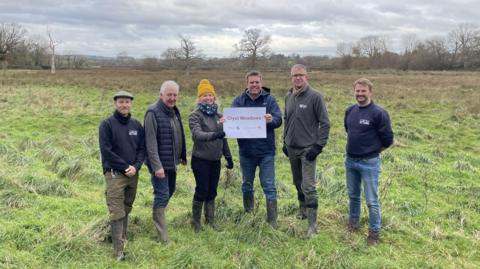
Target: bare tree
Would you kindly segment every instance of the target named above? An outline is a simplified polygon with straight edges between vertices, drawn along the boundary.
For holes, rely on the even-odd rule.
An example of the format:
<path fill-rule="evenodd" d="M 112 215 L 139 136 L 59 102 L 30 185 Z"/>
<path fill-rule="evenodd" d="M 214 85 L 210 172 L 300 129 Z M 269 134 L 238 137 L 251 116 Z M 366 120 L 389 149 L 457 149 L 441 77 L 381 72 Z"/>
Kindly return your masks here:
<path fill-rule="evenodd" d="M 188 75 L 190 70 L 195 60 L 203 57 L 201 51 L 196 46 L 194 42 L 191 38 L 186 36 L 181 35 L 179 36 L 180 40 L 180 47 L 178 50 L 177 56 L 181 61 L 183 64 L 183 68 Z"/>
<path fill-rule="evenodd" d="M 187 75 L 188 75 L 195 61 L 199 59 L 203 58 L 202 50 L 198 49 L 191 37 L 180 35 L 179 36 L 180 47 L 176 48 L 169 48 L 162 53 L 162 57 L 170 63 L 174 67 L 178 66 L 185 71 Z"/>
<path fill-rule="evenodd" d="M 178 49 L 172 48 L 168 48 L 161 54 L 161 58 L 164 59 L 165 65 L 166 63 L 167 68 L 173 68 L 175 69 L 177 65 L 179 56 L 178 55 L 179 52 Z"/>
<path fill-rule="evenodd" d="M 361 38 L 358 42 L 358 46 L 361 52 L 361 54 L 370 58 L 375 58 L 379 56 L 384 53 L 387 49 L 386 41 L 385 37 L 380 36 L 376 35 L 371 35 Z"/>
<path fill-rule="evenodd" d="M 36 67 L 43 67 L 47 66 L 48 58 L 47 60 L 48 54 L 48 47 L 47 42 L 44 37 L 40 36 L 35 36 L 31 38 L 29 42 L 30 44 L 30 51 L 32 59 L 32 65 Z"/>
<path fill-rule="evenodd" d="M 452 64 L 456 65 L 460 65 L 464 68 L 468 68 L 468 63 L 473 53 L 476 43 L 480 35 L 480 31 L 478 29 L 474 24 L 467 23 L 463 23 L 458 26 L 458 28 L 450 32 L 447 37 L 448 41 L 448 46 L 451 54 Z"/>
<path fill-rule="evenodd" d="M 267 56 L 267 54 L 271 52 L 269 45 L 271 43 L 271 39 L 270 35 L 266 35 L 262 36 L 260 29 L 253 28 L 245 30 L 243 37 L 240 42 L 234 45 L 235 50 L 240 58 L 247 59 L 249 68 L 254 70 L 257 66 L 258 58 Z"/>
<path fill-rule="evenodd" d="M 51 74 L 55 74 L 56 73 L 55 60 L 55 50 L 57 45 L 60 44 L 60 41 L 56 41 L 53 37 L 49 27 L 47 27 L 47 33 L 49 41 L 48 42 L 48 46 L 50 50 L 51 53 L 50 60 Z"/>
<path fill-rule="evenodd" d="M 157 68 L 158 68 L 158 59 L 154 56 L 145 56 L 143 59 L 142 67 L 147 70 L 153 70 Z"/>
<path fill-rule="evenodd" d="M 402 69 L 405 70 L 409 69 L 409 67 L 413 58 L 414 51 L 415 51 L 418 46 L 419 42 L 418 37 L 417 35 L 413 33 L 408 33 L 410 34 L 406 34 L 402 35 L 401 40 L 403 47 L 404 50 L 403 55 L 401 66 Z"/>
<path fill-rule="evenodd" d="M 353 54 L 354 44 L 345 42 L 341 42 L 337 44 L 337 48 L 336 51 L 338 57 L 340 57 L 339 67 L 343 69 L 349 69 L 352 67 L 353 61 Z"/>
<path fill-rule="evenodd" d="M 5 71 L 8 66 L 8 55 L 23 41 L 26 30 L 22 28 L 22 26 L 18 24 L 14 23 L 1 23 L 0 26 L 0 63 Z"/>

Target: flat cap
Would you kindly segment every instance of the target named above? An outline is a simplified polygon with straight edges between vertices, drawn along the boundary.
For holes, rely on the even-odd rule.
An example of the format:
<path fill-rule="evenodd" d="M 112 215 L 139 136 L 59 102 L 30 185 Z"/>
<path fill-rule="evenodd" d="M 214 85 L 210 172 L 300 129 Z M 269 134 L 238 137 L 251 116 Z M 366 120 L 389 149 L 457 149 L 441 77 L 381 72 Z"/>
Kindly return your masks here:
<path fill-rule="evenodd" d="M 120 97 L 130 98 L 132 100 L 134 99 L 133 95 L 130 93 L 124 90 L 122 90 L 118 91 L 113 97 L 113 100 L 115 100 Z"/>

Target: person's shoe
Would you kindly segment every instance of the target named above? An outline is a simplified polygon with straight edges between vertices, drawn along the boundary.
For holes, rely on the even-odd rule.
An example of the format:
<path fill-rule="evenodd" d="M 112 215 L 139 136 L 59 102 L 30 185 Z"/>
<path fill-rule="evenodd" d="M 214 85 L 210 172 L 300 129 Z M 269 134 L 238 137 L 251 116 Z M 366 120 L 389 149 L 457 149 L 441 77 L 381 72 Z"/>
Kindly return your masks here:
<path fill-rule="evenodd" d="M 347 225 L 347 231 L 351 233 L 354 233 L 359 231 L 360 227 L 361 226 L 357 223 L 354 223 L 349 221 Z"/>
<path fill-rule="evenodd" d="M 308 208 L 306 209 L 307 213 L 308 222 L 309 226 L 307 232 L 307 238 L 313 238 L 317 233 L 317 208 Z"/>
<path fill-rule="evenodd" d="M 275 229 L 277 229 L 278 226 L 277 221 L 277 200 L 268 200 L 266 201 L 267 215 L 267 222 Z"/>
<path fill-rule="evenodd" d="M 215 221 L 215 200 L 211 200 L 209 201 L 205 201 L 205 216 L 206 224 L 210 225 L 212 228 L 216 229 L 217 227 Z"/>
<path fill-rule="evenodd" d="M 168 243 L 169 239 L 168 238 L 167 227 L 165 215 L 165 207 L 161 207 L 157 208 L 153 208 L 153 219 L 156 230 L 158 234 L 159 240 L 163 243 Z"/>
<path fill-rule="evenodd" d="M 244 209 L 246 213 L 252 212 L 252 211 L 254 207 L 254 198 L 253 194 L 244 194 L 243 197 L 243 201 Z"/>
<path fill-rule="evenodd" d="M 123 234 L 123 219 L 119 219 L 119 220 L 112 221 L 111 224 L 112 240 L 115 258 L 118 262 L 125 259 L 124 250 L 124 244 L 122 236 Z"/>
<path fill-rule="evenodd" d="M 299 201 L 299 211 L 296 216 L 297 219 L 301 219 L 302 220 L 307 218 L 306 208 L 305 201 Z"/>
<path fill-rule="evenodd" d="M 377 245 L 379 243 L 380 239 L 380 232 L 370 231 L 368 232 L 367 241 L 367 245 L 372 246 Z"/>
<path fill-rule="evenodd" d="M 195 234 L 201 231 L 201 215 L 202 213 L 203 201 L 199 201 L 193 200 L 192 205 L 192 223 Z"/>

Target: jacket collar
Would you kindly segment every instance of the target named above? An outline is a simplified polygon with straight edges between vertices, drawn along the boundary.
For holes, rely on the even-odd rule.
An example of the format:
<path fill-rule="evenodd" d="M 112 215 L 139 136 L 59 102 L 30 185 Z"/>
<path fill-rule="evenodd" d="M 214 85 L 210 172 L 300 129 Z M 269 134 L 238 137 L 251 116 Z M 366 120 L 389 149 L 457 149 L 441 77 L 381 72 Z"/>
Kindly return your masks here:
<path fill-rule="evenodd" d="M 178 114 L 179 112 L 178 108 L 175 105 L 172 109 L 168 107 L 160 100 L 158 100 L 156 106 L 163 112 L 167 115 L 171 117 L 173 117 L 174 114 Z"/>
<path fill-rule="evenodd" d="M 270 95 L 270 90 L 271 92 L 270 88 L 264 87 L 262 87 L 262 90 L 257 98 L 253 99 L 248 92 L 248 88 L 245 89 L 243 95 L 246 97 L 250 98 L 251 100 L 255 100 L 261 97 L 266 97 L 264 96 Z"/>
<path fill-rule="evenodd" d="M 301 95 L 310 90 L 310 87 L 308 83 L 305 86 L 296 93 L 297 96 Z M 294 94 L 294 90 L 293 87 L 288 91 L 292 94 Z"/>

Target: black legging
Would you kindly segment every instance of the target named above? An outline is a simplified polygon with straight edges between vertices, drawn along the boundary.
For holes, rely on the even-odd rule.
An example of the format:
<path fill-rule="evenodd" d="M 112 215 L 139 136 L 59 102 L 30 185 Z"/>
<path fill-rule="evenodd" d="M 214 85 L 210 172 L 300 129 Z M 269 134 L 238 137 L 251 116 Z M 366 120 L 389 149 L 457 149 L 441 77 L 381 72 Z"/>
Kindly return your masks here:
<path fill-rule="evenodd" d="M 214 200 L 217 195 L 217 188 L 220 176 L 221 164 L 220 160 L 216 160 L 212 161 L 199 158 L 192 156 L 191 163 L 191 167 L 193 171 L 196 183 L 195 193 L 194 196 L 194 200 L 199 201 L 207 201 Z"/>

